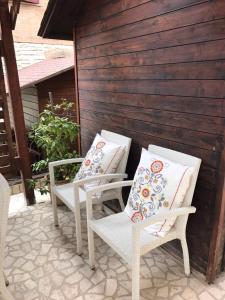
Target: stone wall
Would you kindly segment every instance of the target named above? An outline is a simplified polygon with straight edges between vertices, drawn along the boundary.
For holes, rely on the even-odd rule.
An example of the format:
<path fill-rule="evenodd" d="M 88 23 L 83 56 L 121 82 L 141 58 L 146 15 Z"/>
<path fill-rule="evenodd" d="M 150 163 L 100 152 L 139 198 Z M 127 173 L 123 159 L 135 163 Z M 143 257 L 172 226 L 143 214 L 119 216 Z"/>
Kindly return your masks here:
<path fill-rule="evenodd" d="M 70 52 L 70 54 L 73 50 L 73 46 L 63 45 L 56 45 L 44 44 L 30 43 L 26 43 L 14 42 L 16 54 L 18 70 L 43 60 L 46 59 L 46 54 L 47 56 L 48 51 L 50 51 L 58 49 L 62 49 L 65 51 L 65 55 Z"/>

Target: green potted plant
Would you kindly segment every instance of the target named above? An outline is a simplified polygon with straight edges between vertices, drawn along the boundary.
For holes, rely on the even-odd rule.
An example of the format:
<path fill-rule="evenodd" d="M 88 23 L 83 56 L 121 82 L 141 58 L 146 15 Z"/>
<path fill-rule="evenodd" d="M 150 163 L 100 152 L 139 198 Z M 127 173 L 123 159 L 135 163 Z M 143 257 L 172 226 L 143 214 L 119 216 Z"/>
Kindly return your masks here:
<path fill-rule="evenodd" d="M 48 163 L 57 160 L 73 158 L 77 156 L 75 149 L 75 145 L 79 130 L 79 125 L 71 120 L 71 114 L 73 103 L 63 99 L 61 104 L 54 105 L 48 104 L 42 113 L 40 114 L 38 122 L 34 125 L 29 133 L 29 138 L 36 146 L 42 154 L 43 158 L 32 165 L 33 172 L 36 174 L 45 173 L 48 171 Z M 79 167 L 79 166 L 75 164 L 73 165 L 60 166 L 55 169 L 55 177 L 58 182 L 65 182 L 73 179 Z M 29 185 L 39 190 L 41 194 L 45 194 L 49 192 L 49 177 L 47 173 L 40 182 L 40 180 L 29 180 Z"/>

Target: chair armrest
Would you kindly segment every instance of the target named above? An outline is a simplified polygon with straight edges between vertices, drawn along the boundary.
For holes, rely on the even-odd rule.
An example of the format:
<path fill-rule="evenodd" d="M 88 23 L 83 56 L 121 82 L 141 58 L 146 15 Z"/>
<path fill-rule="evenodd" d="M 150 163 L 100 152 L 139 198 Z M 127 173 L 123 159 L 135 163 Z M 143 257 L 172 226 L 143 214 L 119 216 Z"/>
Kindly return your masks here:
<path fill-rule="evenodd" d="M 62 160 L 51 162 L 49 163 L 49 167 L 53 167 L 54 169 L 54 167 L 68 164 L 78 163 L 82 163 L 84 159 L 85 158 L 73 158 L 69 159 Z"/>
<path fill-rule="evenodd" d="M 89 183 L 93 181 L 100 180 L 105 180 L 120 179 L 127 178 L 128 175 L 126 174 L 121 173 L 117 173 L 115 174 L 107 174 L 94 176 L 87 178 L 79 180 L 74 181 L 74 184 L 78 186 L 81 186 L 85 184 Z"/>
<path fill-rule="evenodd" d="M 183 207 L 174 209 L 163 213 L 159 213 L 158 215 L 153 216 L 150 218 L 140 222 L 136 223 L 133 224 L 133 230 L 136 231 L 140 231 L 146 227 L 147 227 L 159 221 L 163 221 L 162 220 L 180 216 L 185 215 L 191 214 L 196 212 L 196 208 L 192 206 L 188 207 Z"/>
<path fill-rule="evenodd" d="M 78 163 L 82 163 L 84 159 L 85 158 L 71 158 L 73 159 L 68 159 L 62 160 L 51 162 L 49 164 L 49 168 L 50 182 L 50 186 L 55 185 L 54 168 L 54 167 L 70 164 Z"/>
<path fill-rule="evenodd" d="M 93 194 L 94 194 L 108 190 L 130 186 L 133 184 L 133 180 L 129 180 L 131 181 L 123 181 L 115 182 L 103 185 L 93 188 L 88 191 L 87 192 L 86 204 L 87 210 L 87 221 L 93 219 L 93 213 L 92 198 Z"/>
<path fill-rule="evenodd" d="M 87 192 L 87 196 L 91 198 L 93 194 L 97 194 L 96 193 L 105 191 L 113 189 L 120 188 L 128 186 L 132 186 L 133 182 L 133 180 L 128 180 L 130 181 L 122 181 L 110 183 L 98 186 L 93 188 L 88 191 Z"/>

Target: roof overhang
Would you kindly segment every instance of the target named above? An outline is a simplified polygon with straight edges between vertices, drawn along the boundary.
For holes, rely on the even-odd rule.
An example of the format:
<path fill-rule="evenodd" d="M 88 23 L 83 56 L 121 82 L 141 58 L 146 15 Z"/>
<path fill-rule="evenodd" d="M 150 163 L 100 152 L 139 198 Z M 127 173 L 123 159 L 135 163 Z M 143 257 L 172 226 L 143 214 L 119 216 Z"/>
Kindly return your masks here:
<path fill-rule="evenodd" d="M 37 79 L 24 84 L 20 84 L 20 88 L 23 89 L 31 87 L 33 87 L 38 84 L 52 78 L 62 74 L 68 71 L 73 69 L 74 67 L 75 66 L 72 66 L 68 67 L 62 70 L 52 74 L 46 76 L 40 79 Z"/>
<path fill-rule="evenodd" d="M 73 70 L 74 66 L 74 57 L 72 56 L 67 56 L 69 57 L 65 57 L 57 58 L 47 59 L 31 65 L 19 70 L 18 73 L 19 77 L 20 87 L 22 89 L 33 87 L 40 83 L 52 78 L 60 75 L 71 70 Z M 6 81 L 6 90 L 8 94 L 8 86 Z"/>
<path fill-rule="evenodd" d="M 56 39 L 67 40 L 73 40 L 73 27 L 79 12 L 80 8 L 82 4 L 85 0 L 49 0 L 49 2 L 43 18 L 41 24 L 38 34 L 44 38 Z"/>

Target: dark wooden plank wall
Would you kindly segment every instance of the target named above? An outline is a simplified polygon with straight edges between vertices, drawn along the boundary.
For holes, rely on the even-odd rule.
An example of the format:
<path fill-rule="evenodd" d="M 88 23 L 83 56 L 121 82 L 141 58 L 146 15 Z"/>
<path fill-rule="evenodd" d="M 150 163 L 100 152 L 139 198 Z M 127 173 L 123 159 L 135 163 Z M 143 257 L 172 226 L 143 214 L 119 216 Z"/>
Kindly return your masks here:
<path fill-rule="evenodd" d="M 77 111 L 75 98 L 74 79 L 74 70 L 70 70 L 61 74 L 37 84 L 38 97 L 39 105 L 39 111 L 42 112 L 45 107 L 49 102 L 49 92 L 52 92 L 54 103 L 55 104 L 61 103 L 62 99 L 66 99 L 74 103 L 74 107 L 72 113 L 75 119 L 76 119 L 76 109 Z"/>
<path fill-rule="evenodd" d="M 86 152 L 96 132 L 104 128 L 133 137 L 128 169 L 129 175 L 132 178 L 140 156 L 141 147 L 146 147 L 151 143 L 182 151 L 202 158 L 203 162 L 193 203 L 197 208 L 197 214 L 190 217 L 188 229 L 188 239 L 192 264 L 202 272 L 206 272 L 211 238 L 217 189 L 218 173 L 223 145 L 225 81 L 225 1 L 217 0 L 213 1 L 199 0 L 157 0 L 153 1 L 143 0 L 131 0 L 127 1 L 117 0 L 110 1 L 104 0 L 87 0 L 82 12 L 76 28 L 77 40 L 78 77 L 82 142 L 82 152 Z"/>

